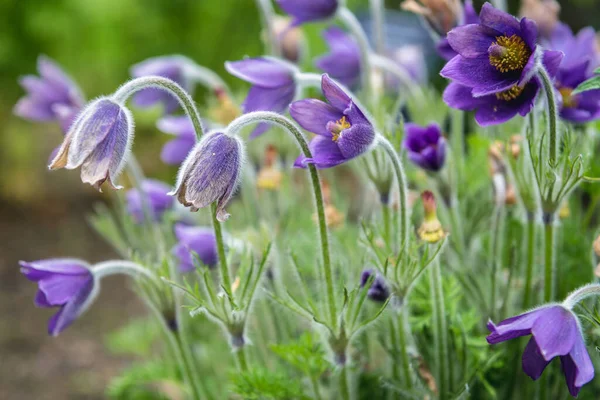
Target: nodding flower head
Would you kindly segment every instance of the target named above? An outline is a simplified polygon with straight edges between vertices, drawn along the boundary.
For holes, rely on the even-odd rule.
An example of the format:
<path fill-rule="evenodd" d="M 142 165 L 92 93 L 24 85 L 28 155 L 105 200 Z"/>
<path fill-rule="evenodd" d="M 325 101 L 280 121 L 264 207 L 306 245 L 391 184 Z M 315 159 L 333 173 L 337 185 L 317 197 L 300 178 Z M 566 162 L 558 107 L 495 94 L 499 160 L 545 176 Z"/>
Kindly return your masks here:
<path fill-rule="evenodd" d="M 431 171 L 435 172 L 441 170 L 444 165 L 446 154 L 446 141 L 438 124 L 433 123 L 425 127 L 422 127 L 412 123 L 407 123 L 405 126 L 405 132 L 404 147 L 407 151 L 409 159 L 414 163 L 425 170 Z"/>
<path fill-rule="evenodd" d="M 225 67 L 229 73 L 252 84 L 252 86 L 243 104 L 243 112 L 246 113 L 257 111 L 270 111 L 278 113 L 283 113 L 287 111 L 289 105 L 293 100 L 296 93 L 296 88 L 295 75 L 297 71 L 296 67 L 292 64 L 279 59 L 268 57 L 260 57 L 256 58 L 250 58 L 238 61 L 225 63 Z M 251 134 L 250 138 L 255 138 L 268 130 L 269 126 L 265 123 L 261 123 Z"/>
<path fill-rule="evenodd" d="M 230 216 L 225 210 L 226 205 L 234 193 L 238 185 L 244 160 L 244 149 L 242 141 L 237 136 L 231 136 L 219 131 L 213 131 L 202 137 L 189 154 L 179 171 L 176 187 L 170 194 L 175 195 L 180 203 L 194 211 L 216 202 L 218 221 L 224 221 Z"/>
<path fill-rule="evenodd" d="M 175 256 L 179 259 L 179 267 L 181 272 L 188 272 L 194 270 L 194 258 L 196 255 L 203 264 L 211 268 L 217 265 L 218 261 L 218 256 L 216 244 L 216 239 L 212 228 L 208 227 L 204 227 L 186 226 L 182 224 L 175 225 L 175 234 L 178 241 L 172 251 Z"/>
<path fill-rule="evenodd" d="M 277 0 L 278 5 L 288 14 L 293 18 L 293 26 L 299 25 L 304 23 L 328 19 L 334 16 L 338 8 L 338 0 Z"/>
<path fill-rule="evenodd" d="M 436 207 L 437 209 L 435 198 L 432 192 L 428 191 L 422 192 L 421 198 L 423 203 L 424 213 L 424 220 L 418 231 L 419 238 L 424 241 L 430 243 L 436 243 L 443 239 L 446 235 L 442 225 L 437 216 Z"/>
<path fill-rule="evenodd" d="M 491 333 L 487 338 L 488 344 L 494 344 L 523 336 L 532 335 L 523 353 L 522 362 L 522 367 L 525 373 L 534 380 L 538 379 L 554 357 L 560 357 L 563 372 L 571 395 L 576 397 L 581 387 L 593 379 L 594 375 L 594 368 L 586 348 L 578 319 L 572 311 L 561 305 L 549 304 L 523 314 L 509 318 L 497 324 L 488 321 L 488 328 Z"/>
<path fill-rule="evenodd" d="M 290 114 L 303 128 L 318 135 L 308 144 L 312 154 L 312 158 L 308 158 L 303 155 L 296 160 L 294 167 L 304 168 L 309 164 L 313 164 L 318 168 L 329 168 L 341 164 L 361 155 L 370 149 L 375 142 L 376 137 L 375 130 L 372 124 L 362 111 L 346 93 L 343 89 L 334 82 L 328 75 L 324 74 L 322 78 L 322 91 L 328 103 L 315 99 L 307 99 L 294 102 L 290 108 Z"/>
<path fill-rule="evenodd" d="M 117 189 L 121 188 L 115 185 L 115 180 L 125 164 L 133 139 L 134 133 L 133 120 L 129 110 L 106 96 L 92 102 L 84 108 L 71 127 L 64 140 L 56 156 L 49 166 L 50 169 L 73 169 L 81 167 L 81 178 L 84 183 L 88 183 L 99 190 L 102 184 L 106 181 L 113 188 Z"/>
<path fill-rule="evenodd" d="M 19 82 L 23 88 L 27 91 L 27 95 L 19 100 L 14 109 L 15 114 L 28 120 L 44 122 L 53 121 L 59 122 L 63 131 L 67 131 L 77 114 L 84 105 L 84 99 L 81 91 L 77 84 L 51 59 L 43 55 L 38 57 L 37 66 L 40 77 L 28 75 L 21 78 Z"/>
<path fill-rule="evenodd" d="M 95 280 L 88 264 L 84 261 L 72 259 L 49 259 L 29 262 L 20 261 L 21 271 L 27 279 L 38 283 L 38 291 L 35 298 L 35 306 L 48 308 L 59 307 L 58 312 L 48 321 L 48 333 L 53 336 L 57 335 L 74 322 L 87 308 L 92 302 L 96 292 L 94 288 Z"/>
<path fill-rule="evenodd" d="M 173 55 L 171 56 L 162 56 L 150 58 L 131 67 L 131 75 L 135 78 L 146 76 L 159 76 L 170 79 L 178 84 L 190 94 L 194 88 L 193 82 L 189 76 L 190 65 L 193 65 L 193 61 L 181 55 Z M 135 105 L 142 107 L 150 107 L 158 104 L 162 104 L 166 113 L 172 113 L 179 108 L 179 104 L 176 98 L 169 93 L 163 90 L 155 88 L 146 88 L 135 94 L 133 100 Z"/>
<path fill-rule="evenodd" d="M 143 193 L 141 196 L 139 189 L 135 188 L 130 190 L 126 193 L 127 209 L 129 213 L 137 223 L 141 223 L 145 221 L 144 207 L 145 209 L 144 201 L 146 201 L 150 213 L 149 218 L 155 221 L 160 220 L 165 211 L 171 208 L 173 204 L 173 197 L 168 195 L 170 188 L 167 184 L 156 180 L 146 179 L 141 184 Z"/>
<path fill-rule="evenodd" d="M 334 26 L 323 31 L 323 36 L 329 47 L 330 52 L 322 56 L 315 61 L 315 65 L 320 69 L 349 88 L 355 88 L 360 80 L 361 66 L 360 49 L 355 39 L 350 35 L 341 29 Z"/>
<path fill-rule="evenodd" d="M 372 279 L 371 284 L 369 288 L 367 293 L 367 297 L 372 300 L 378 302 L 384 302 L 388 299 L 390 295 L 390 291 L 386 282 L 382 275 L 372 269 L 367 269 L 362 272 L 361 277 L 360 287 L 362 288 L 366 286 L 370 279 Z"/>
<path fill-rule="evenodd" d="M 194 127 L 190 119 L 186 114 L 179 116 L 166 116 L 159 120 L 156 125 L 159 130 L 165 133 L 176 136 L 175 138 L 166 143 L 163 147 L 160 156 L 162 161 L 170 165 L 180 165 L 186 158 L 189 153 L 196 143 L 196 136 Z"/>

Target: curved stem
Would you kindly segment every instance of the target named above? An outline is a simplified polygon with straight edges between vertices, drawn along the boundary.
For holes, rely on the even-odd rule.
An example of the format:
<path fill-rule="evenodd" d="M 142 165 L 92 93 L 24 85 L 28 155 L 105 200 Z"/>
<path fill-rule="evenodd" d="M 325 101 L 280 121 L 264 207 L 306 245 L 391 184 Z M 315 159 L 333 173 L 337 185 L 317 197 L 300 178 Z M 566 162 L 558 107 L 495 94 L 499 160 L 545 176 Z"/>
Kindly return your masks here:
<path fill-rule="evenodd" d="M 269 50 L 269 53 L 274 56 L 279 57 L 281 54 L 278 37 L 273 25 L 275 15 L 271 1 L 272 0 L 256 0 L 257 7 L 259 11 L 264 32 L 265 37 L 266 46 Z"/>
<path fill-rule="evenodd" d="M 315 73 L 311 73 L 299 72 L 294 75 L 294 78 L 298 85 L 305 87 L 313 87 L 320 88 L 321 86 L 322 75 L 317 74 Z"/>
<path fill-rule="evenodd" d="M 334 332 L 337 326 L 337 310 L 335 298 L 335 292 L 333 280 L 333 270 L 331 264 L 328 233 L 325 217 L 323 195 L 319 175 L 314 164 L 309 164 L 308 167 L 312 185 L 317 211 L 320 239 L 321 243 L 323 274 L 325 280 L 327 292 L 327 300 L 330 319 Z M 312 158 L 312 154 L 308 146 L 307 142 L 300 129 L 290 120 L 276 113 L 265 111 L 258 111 L 241 116 L 232 122 L 227 129 L 228 134 L 236 134 L 246 125 L 263 122 L 279 125 L 292 135 L 300 147 L 305 157 Z"/>
<path fill-rule="evenodd" d="M 371 14 L 372 17 L 371 20 L 372 21 L 371 25 L 373 29 L 375 40 L 374 40 L 377 53 L 382 54 L 385 52 L 385 4 L 384 0 L 370 0 Z"/>
<path fill-rule="evenodd" d="M 212 219 L 213 227 L 215 235 L 218 254 L 220 272 L 222 281 L 222 285 L 228 293 L 231 289 L 231 278 L 227 260 L 225 252 L 225 248 L 221 226 L 221 224 L 217 218 L 217 208 L 215 202 L 211 207 Z"/>
<path fill-rule="evenodd" d="M 572 309 L 576 304 L 589 297 L 596 296 L 600 295 L 600 284 L 596 283 L 592 283 L 581 287 L 572 292 L 562 303 L 564 307 L 568 309 Z"/>
<path fill-rule="evenodd" d="M 554 215 L 549 216 L 551 217 L 545 218 L 544 225 L 544 244 L 545 248 L 544 271 L 544 302 L 549 302 L 553 300 L 555 295 L 555 289 L 556 273 L 554 251 L 555 242 L 554 221 Z"/>
<path fill-rule="evenodd" d="M 535 244 L 536 240 L 536 229 L 535 216 L 530 213 L 527 217 L 527 232 L 525 248 L 526 252 L 525 258 L 526 260 L 526 270 L 525 285 L 523 303 L 523 308 L 526 309 L 531 306 L 532 288 L 535 253 L 536 248 Z"/>
<path fill-rule="evenodd" d="M 349 9 L 345 7 L 340 7 L 337 12 L 337 16 L 342 23 L 347 27 L 354 36 L 358 44 L 361 55 L 361 80 L 362 86 L 366 93 L 370 96 L 372 95 L 371 74 L 371 67 L 369 59 L 371 53 L 371 49 L 368 38 L 360 23 Z"/>
<path fill-rule="evenodd" d="M 557 129 L 558 125 L 558 112 L 553 83 L 546 70 L 541 66 L 538 70 L 538 74 L 543 84 L 547 99 L 549 126 L 549 162 L 551 166 L 554 166 L 556 161 L 558 148 L 557 147 L 558 133 Z"/>
<path fill-rule="evenodd" d="M 236 363 L 240 372 L 248 372 L 248 367 L 246 359 L 244 347 L 240 347 L 242 348 L 237 349 L 234 354 L 235 354 Z"/>
<path fill-rule="evenodd" d="M 399 232 L 399 237 L 401 248 L 404 252 L 408 247 L 409 241 L 409 223 L 408 219 L 407 188 L 406 179 L 403 167 L 399 157 L 394 147 L 386 138 L 381 135 L 378 135 L 378 144 L 382 146 L 390 158 L 397 178 L 400 204 L 400 213 L 399 223 L 400 227 Z"/>
<path fill-rule="evenodd" d="M 99 279 L 103 278 L 106 276 L 117 274 L 125 274 L 135 278 L 143 276 L 154 282 L 158 282 L 157 276 L 145 267 L 137 263 L 125 260 L 109 260 L 111 261 L 106 261 L 95 264 L 92 268 L 95 277 Z"/>
<path fill-rule="evenodd" d="M 198 111 L 192 98 L 182 87 L 172 80 L 158 76 L 148 76 L 131 80 L 120 87 L 113 95 L 113 100 L 121 105 L 126 102 L 128 98 L 138 91 L 148 88 L 156 88 L 164 90 L 171 93 L 179 102 L 186 113 L 190 118 L 194 127 L 196 136 L 198 140 L 202 137 L 204 131 Z"/>

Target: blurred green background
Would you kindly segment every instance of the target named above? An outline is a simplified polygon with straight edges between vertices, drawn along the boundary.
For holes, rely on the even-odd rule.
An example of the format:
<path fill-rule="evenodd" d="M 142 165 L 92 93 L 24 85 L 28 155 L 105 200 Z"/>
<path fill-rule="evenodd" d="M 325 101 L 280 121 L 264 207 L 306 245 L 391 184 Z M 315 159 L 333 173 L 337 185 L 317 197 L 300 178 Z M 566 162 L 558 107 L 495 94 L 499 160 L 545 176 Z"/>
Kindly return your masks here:
<path fill-rule="evenodd" d="M 49 154 L 63 139 L 59 127 L 53 124 L 35 124 L 12 116 L 12 108 L 23 92 L 16 82 L 19 75 L 36 73 L 36 58 L 41 53 L 55 59 L 80 85 L 88 99 L 111 92 L 129 77 L 128 67 L 149 57 L 165 54 L 183 54 L 218 72 L 236 89 L 246 88 L 245 84 L 225 73 L 222 62 L 261 54 L 260 21 L 253 0 L 0 0 L 0 364 L 0 398 L 71 399 L 103 398 L 103 390 L 110 377 L 130 361 L 105 354 L 102 344 L 102 335 L 143 309 L 118 278 L 110 278 L 100 299 L 90 312 L 58 339 L 47 338 L 44 321 L 51 314 L 33 307 L 34 286 L 19 275 L 17 261 L 69 255 L 95 261 L 115 256 L 91 230 L 84 219 L 100 196 L 91 187 L 82 185 L 76 172 L 48 172 L 46 168 Z M 136 112 L 137 129 L 134 150 L 148 175 L 172 180 L 176 170 L 157 161 L 160 147 L 168 138 L 153 127 L 159 110 Z M 562 2 L 562 18 L 576 29 L 597 21 L 600 14 L 600 0 L 569 0 Z M 365 11 L 367 0 L 357 0 L 349 3 Z M 386 1 L 389 8 L 398 9 L 400 0 Z M 318 27 L 310 27 L 311 40 L 318 37 Z M 510 10 L 518 11 L 518 1 L 511 1 Z M 200 91 L 196 99 L 201 105 L 204 97 Z M 323 47 L 323 43 L 316 43 L 313 48 Z"/>

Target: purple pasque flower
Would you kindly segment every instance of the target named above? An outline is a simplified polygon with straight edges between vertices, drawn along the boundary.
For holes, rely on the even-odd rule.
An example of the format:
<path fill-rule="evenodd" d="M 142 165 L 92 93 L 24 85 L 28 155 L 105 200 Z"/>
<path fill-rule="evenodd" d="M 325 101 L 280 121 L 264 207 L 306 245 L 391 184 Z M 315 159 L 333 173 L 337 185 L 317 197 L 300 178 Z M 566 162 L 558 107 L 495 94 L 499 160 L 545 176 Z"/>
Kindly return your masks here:
<path fill-rule="evenodd" d="M 522 356 L 522 365 L 524 372 L 534 380 L 538 379 L 552 359 L 559 356 L 567 385 L 572 396 L 576 397 L 581 387 L 593 379 L 594 375 L 594 368 L 586 348 L 578 318 L 568 309 L 558 304 L 550 304 L 538 308 L 524 314 L 509 318 L 496 325 L 490 321 L 487 326 L 491 333 L 487 338 L 488 343 L 493 344 L 523 336 L 532 335 Z"/>
<path fill-rule="evenodd" d="M 88 183 L 99 190 L 102 184 L 107 181 L 112 188 L 117 189 L 122 188 L 115 185 L 115 180 L 125 164 L 133 139 L 133 121 L 130 111 L 125 107 L 106 97 L 101 97 L 85 107 L 71 127 L 62 144 L 58 153 L 49 166 L 51 170 L 60 168 L 73 169 L 81 167 L 81 178 L 84 183 Z"/>
<path fill-rule="evenodd" d="M 480 22 L 479 17 L 476 12 L 474 8 L 471 0 L 466 0 L 464 4 L 463 13 L 463 17 L 458 26 L 466 25 L 471 24 L 477 24 Z M 447 36 L 442 37 L 436 45 L 436 49 L 438 53 L 444 60 L 449 61 L 453 58 L 458 54 L 452 47 L 449 42 Z"/>
<path fill-rule="evenodd" d="M 27 95 L 19 100 L 13 110 L 15 114 L 25 119 L 40 122 L 57 121 L 61 126 L 62 130 L 66 132 L 85 102 L 82 92 L 78 86 L 61 68 L 56 62 L 41 54 L 38 58 L 37 66 L 40 77 L 29 75 L 20 78 L 19 83 L 27 91 Z"/>
<path fill-rule="evenodd" d="M 328 19 L 334 16 L 338 8 L 338 0 L 276 0 L 278 5 L 288 14 L 293 18 L 292 26 L 296 26 L 304 23 Z"/>
<path fill-rule="evenodd" d="M 361 64 L 361 55 L 359 46 L 355 39 L 343 30 L 337 27 L 333 26 L 323 31 L 323 36 L 329 47 L 330 52 L 315 60 L 315 65 L 330 76 L 350 88 L 356 87 L 360 80 Z"/>
<path fill-rule="evenodd" d="M 467 111 L 475 110 L 475 119 L 480 126 L 486 126 L 498 124 L 508 121 L 518 114 L 525 117 L 533 108 L 535 99 L 540 90 L 541 84 L 538 78 L 534 76 L 526 83 L 514 86 L 506 91 L 480 96 L 473 95 L 473 88 L 452 81 L 445 90 L 443 96 L 444 101 L 451 107 Z M 555 76 L 563 53 L 552 51 L 544 51 L 542 58 L 542 63 L 551 77 Z"/>
<path fill-rule="evenodd" d="M 436 172 L 443 168 L 446 156 L 446 140 L 442 134 L 440 126 L 436 123 L 432 123 L 425 127 L 422 127 L 413 123 L 405 123 L 405 136 L 403 145 L 407 152 L 409 159 L 415 164 L 425 170 Z"/>
<path fill-rule="evenodd" d="M 206 134 L 194 147 L 180 168 L 178 175 L 176 187 L 169 195 L 175 195 L 180 203 L 194 211 L 210 205 L 215 202 L 217 207 L 217 219 L 222 222 L 228 218 L 229 214 L 225 211 L 225 207 L 237 188 L 241 175 L 241 170 L 244 160 L 244 149 L 242 141 L 236 136 L 231 136 L 219 131 L 214 131 Z"/>
<path fill-rule="evenodd" d="M 150 58 L 132 66 L 130 71 L 132 76 L 135 78 L 146 76 L 159 76 L 167 78 L 177 83 L 184 89 L 191 94 L 194 88 L 193 82 L 189 77 L 189 70 L 190 66 L 193 62 L 186 57 L 179 55 L 172 55 L 170 56 L 162 56 Z M 163 90 L 155 88 L 146 88 L 135 94 L 133 100 L 136 105 L 143 108 L 153 106 L 158 103 L 162 104 L 166 113 L 170 114 L 177 110 L 179 106 L 178 100 L 169 93 Z"/>
<path fill-rule="evenodd" d="M 559 23 L 552 32 L 547 44 L 550 49 L 564 52 L 564 57 L 560 65 L 556 76 L 555 85 L 562 98 L 560 109 L 560 114 L 562 118 L 575 123 L 584 123 L 600 118 L 600 89 L 587 91 L 583 94 L 572 95 L 572 91 L 583 82 L 593 76 L 593 72 L 600 64 L 600 55 L 596 46 L 596 35 L 592 27 L 582 29 L 576 36 L 566 24 Z"/>
<path fill-rule="evenodd" d="M 252 84 L 247 96 L 242 106 L 244 114 L 255 111 L 270 111 L 278 113 L 286 112 L 296 93 L 295 75 L 298 71 L 294 65 L 282 60 L 270 57 L 260 57 L 256 58 L 249 58 L 238 61 L 225 63 L 226 70 L 233 75 Z M 250 138 L 258 137 L 269 129 L 268 124 L 262 123 L 251 133 Z"/>
<path fill-rule="evenodd" d="M 173 204 L 173 197 L 166 194 L 171 190 L 170 186 L 160 181 L 150 179 L 146 179 L 141 183 L 143 194 L 146 198 L 149 210 L 151 214 L 151 218 L 156 221 L 160 220 L 165 211 L 171 208 Z M 145 220 L 144 207 L 139 189 L 135 188 L 128 191 L 126 195 L 127 210 L 137 223 L 141 223 Z"/>
<path fill-rule="evenodd" d="M 157 128 L 161 131 L 175 136 L 175 138 L 164 145 L 161 152 L 161 160 L 167 164 L 172 165 L 180 165 L 185 159 L 196 143 L 196 136 L 194 127 L 190 119 L 186 114 L 181 116 L 165 116 L 157 122 Z"/>
<path fill-rule="evenodd" d="M 95 280 L 87 262 L 73 259 L 48 259 L 30 262 L 20 261 L 21 271 L 25 277 L 31 281 L 38 283 L 38 291 L 35 298 L 35 306 L 47 308 L 60 307 L 57 313 L 52 316 L 48 325 L 48 333 L 55 337 L 74 322 L 89 306 L 95 296 Z"/>
<path fill-rule="evenodd" d="M 216 244 L 216 239 L 212 228 L 204 227 L 187 226 L 182 224 L 175 225 L 175 234 L 179 244 L 174 246 L 172 252 L 179 260 L 179 267 L 181 272 L 188 272 L 194 270 L 194 252 L 202 263 L 210 268 L 216 266 L 218 262 L 218 256 Z"/>
<path fill-rule="evenodd" d="M 386 282 L 382 275 L 372 269 L 367 269 L 362 272 L 361 277 L 360 287 L 364 288 L 367 284 L 371 278 L 372 282 L 367 293 L 367 297 L 372 300 L 378 302 L 384 302 L 388 299 L 390 295 L 390 291 Z"/>
<path fill-rule="evenodd" d="M 329 168 L 348 161 L 366 152 L 375 142 L 376 134 L 373 125 L 352 99 L 325 73 L 322 77 L 322 91 L 328 103 L 315 99 L 306 99 L 294 102 L 290 107 L 290 113 L 297 123 L 305 129 L 318 135 L 308 144 L 312 154 L 312 158 L 308 158 L 302 155 L 296 159 L 294 167 L 306 168 L 308 164 L 313 164 L 318 168 Z"/>

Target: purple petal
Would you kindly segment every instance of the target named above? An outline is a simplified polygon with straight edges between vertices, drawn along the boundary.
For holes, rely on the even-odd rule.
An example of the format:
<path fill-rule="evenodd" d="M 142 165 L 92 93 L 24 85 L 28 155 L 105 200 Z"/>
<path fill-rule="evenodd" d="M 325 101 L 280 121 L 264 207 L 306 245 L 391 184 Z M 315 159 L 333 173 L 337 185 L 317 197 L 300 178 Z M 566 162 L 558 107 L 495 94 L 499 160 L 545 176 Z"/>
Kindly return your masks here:
<path fill-rule="evenodd" d="M 576 318 L 572 313 L 561 306 L 553 306 L 544 309 L 536 320 L 531 329 L 532 336 L 536 341 L 543 358 L 548 361 L 557 356 L 563 356 L 570 352 L 579 336 L 579 330 Z"/>
<path fill-rule="evenodd" d="M 166 143 L 163 147 L 161 153 L 160 157 L 163 162 L 169 165 L 180 165 L 184 161 L 191 150 L 194 146 L 196 142 L 195 138 L 180 137 Z"/>
<path fill-rule="evenodd" d="M 374 141 L 375 137 L 375 132 L 372 125 L 362 124 L 354 124 L 349 128 L 341 132 L 341 133 L 337 142 L 337 146 L 344 157 L 349 160 L 358 156 L 367 151 Z"/>
<path fill-rule="evenodd" d="M 330 27 L 322 33 L 330 49 L 330 53 L 315 60 L 315 65 L 333 78 L 338 80 L 348 87 L 354 87 L 360 78 L 360 50 L 354 38 L 337 27 Z M 344 60 L 343 64 L 339 60 Z"/>
<path fill-rule="evenodd" d="M 486 338 L 489 344 L 494 344 L 530 334 L 533 326 L 538 317 L 545 311 L 545 308 L 541 308 L 527 313 L 512 317 L 502 321 L 497 326 L 490 321 L 488 322 L 487 326 L 491 333 Z"/>
<path fill-rule="evenodd" d="M 534 338 L 532 337 L 529 341 L 523 353 L 522 360 L 522 366 L 523 370 L 531 379 L 536 380 L 541 376 L 546 366 L 551 362 L 544 359 Z"/>
<path fill-rule="evenodd" d="M 529 48 L 532 52 L 533 55 L 536 49 L 536 44 L 538 37 L 538 31 L 536 22 L 530 19 L 526 18 L 522 18 L 520 22 L 521 32 L 521 36 L 525 43 Z"/>
<path fill-rule="evenodd" d="M 284 113 L 294 98 L 296 90 L 296 86 L 292 83 L 291 85 L 279 87 L 273 89 L 269 89 L 257 86 L 253 86 L 248 93 L 248 95 L 243 105 L 244 112 L 247 113 L 255 111 L 271 111 L 279 113 Z M 258 137 L 269 129 L 269 125 L 265 123 L 261 123 L 257 127 L 250 135 L 251 139 Z"/>
<path fill-rule="evenodd" d="M 331 105 L 337 109 L 342 112 L 347 108 L 351 100 L 351 99 L 342 88 L 333 81 L 327 74 L 323 74 L 321 84 L 322 92 L 326 99 Z"/>
<path fill-rule="evenodd" d="M 298 25 L 307 22 L 323 20 L 334 16 L 338 6 L 337 0 L 304 0 L 300 1 L 296 0 L 277 0 L 277 2 L 282 9 L 289 15 L 294 17 L 293 25 Z"/>
<path fill-rule="evenodd" d="M 521 29 L 519 21 L 514 16 L 495 8 L 489 3 L 486 2 L 482 8 L 479 17 L 482 25 L 492 28 L 505 35 L 510 37 L 510 36 L 521 33 Z"/>
<path fill-rule="evenodd" d="M 194 127 L 190 119 L 187 115 L 182 116 L 167 116 L 162 118 L 158 121 L 156 125 L 159 130 L 165 133 L 178 136 L 183 136 L 187 138 L 195 139 L 196 138 Z"/>
<path fill-rule="evenodd" d="M 272 58 L 258 57 L 260 58 L 250 58 L 238 61 L 225 63 L 226 70 L 233 75 L 254 85 L 270 89 L 278 88 L 284 86 L 288 87 L 293 85 L 294 81 L 293 76 L 294 72 L 288 64 Z"/>
<path fill-rule="evenodd" d="M 464 3 L 464 19 L 463 23 L 466 24 L 473 24 L 478 23 L 480 22 L 479 17 L 479 16 L 474 8 L 471 0 L 466 0 Z"/>
<path fill-rule="evenodd" d="M 290 110 L 290 114 L 295 121 L 304 129 L 313 133 L 331 138 L 332 134 L 327 129 L 327 124 L 330 122 L 339 120 L 343 116 L 335 107 L 316 99 L 305 99 L 291 103 Z"/>
<path fill-rule="evenodd" d="M 451 82 L 444 91 L 443 96 L 443 100 L 451 107 L 466 111 L 470 111 L 474 110 L 482 104 L 482 98 L 476 98 L 472 96 L 471 91 L 472 89 L 466 86 L 461 85 L 457 83 Z"/>
<path fill-rule="evenodd" d="M 82 309 L 88 299 L 89 296 L 93 289 L 94 283 L 93 278 L 90 278 L 71 300 L 67 303 L 49 320 L 48 331 L 51 336 L 56 336 L 69 326 L 71 325 L 74 320 L 78 318 L 83 310 Z"/>
<path fill-rule="evenodd" d="M 53 306 L 59 306 L 65 304 L 79 292 L 87 283 L 91 278 L 91 273 L 87 270 L 86 273 L 75 275 L 68 275 L 56 274 L 40 280 L 39 285 L 39 289 L 44 293 L 46 302 Z"/>
<path fill-rule="evenodd" d="M 475 24 L 456 27 L 447 34 L 447 39 L 452 49 L 462 56 L 466 58 L 488 57 L 488 50 L 491 44 L 495 41 L 497 36 L 501 35 L 498 31 L 482 25 Z"/>
<path fill-rule="evenodd" d="M 575 342 L 573 347 L 569 354 L 561 357 L 561 363 L 569 391 L 573 397 L 577 397 L 578 393 L 582 386 L 591 381 L 594 377 L 594 367 L 592 363 L 582 338 L 578 337 Z"/>
<path fill-rule="evenodd" d="M 564 55 L 563 53 L 559 51 L 545 50 L 543 54 L 542 62 L 548 73 L 550 77 L 555 77 L 558 72 L 560 64 L 563 59 Z"/>
<path fill-rule="evenodd" d="M 520 76 L 513 74 L 503 74 L 490 64 L 488 57 L 481 57 L 473 59 L 468 59 L 458 55 L 447 63 L 440 73 L 443 77 L 454 80 L 457 83 L 473 88 L 472 92 L 475 97 L 478 97 L 504 91 L 517 84 Z"/>
<path fill-rule="evenodd" d="M 337 144 L 330 139 L 323 136 L 317 136 L 308 144 L 313 157 L 309 159 L 301 156 L 297 159 L 294 165 L 295 167 L 304 168 L 310 163 L 314 164 L 317 168 L 322 169 L 333 167 L 347 161 L 347 160 L 342 154 Z"/>
<path fill-rule="evenodd" d="M 450 46 L 450 45 L 447 39 L 448 38 L 443 38 L 437 43 L 436 48 L 437 52 L 444 60 L 449 61 L 453 58 L 459 54 Z"/>
<path fill-rule="evenodd" d="M 47 259 L 29 262 L 20 261 L 21 271 L 26 278 L 32 281 L 38 281 L 54 274 L 69 275 L 73 276 L 89 274 L 89 265 L 83 261 L 75 259 Z"/>

